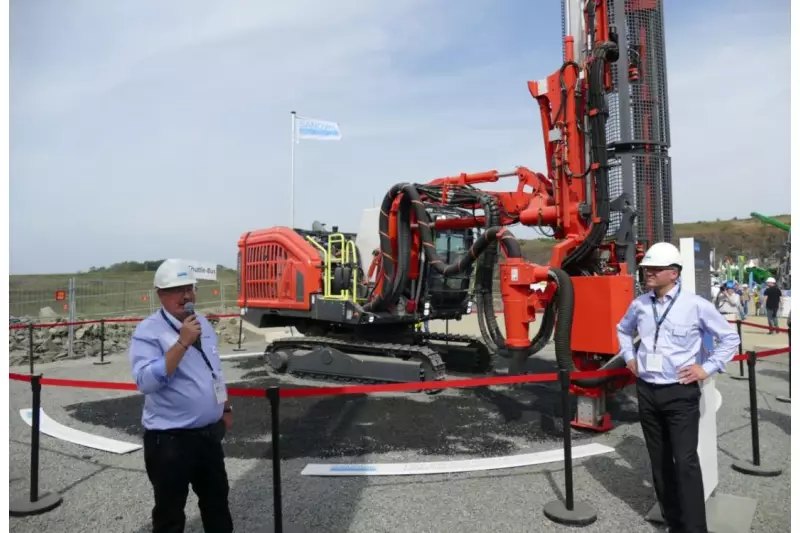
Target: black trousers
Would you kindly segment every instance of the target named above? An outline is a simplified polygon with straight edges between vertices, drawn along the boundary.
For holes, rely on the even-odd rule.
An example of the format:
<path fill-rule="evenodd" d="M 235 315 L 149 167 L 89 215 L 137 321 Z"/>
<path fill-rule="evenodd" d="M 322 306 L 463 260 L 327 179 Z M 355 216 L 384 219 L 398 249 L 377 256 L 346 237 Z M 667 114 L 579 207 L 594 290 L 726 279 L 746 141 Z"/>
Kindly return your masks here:
<path fill-rule="evenodd" d="M 672 531 L 683 533 L 707 533 L 704 491 L 701 469 L 697 452 L 700 414 L 699 403 L 701 392 L 698 383 L 688 384 L 653 385 L 638 379 L 637 386 L 640 421 L 650 458 L 654 485 L 664 518 Z"/>
<path fill-rule="evenodd" d="M 155 504 L 152 511 L 153 533 L 180 533 L 184 531 L 186 519 L 184 511 L 190 485 L 197 496 L 203 526 L 206 533 L 229 533 L 233 531 L 232 519 L 228 504 L 229 486 L 224 461 L 222 442 L 225 432 L 224 423 L 221 419 L 218 423 L 196 430 L 146 431 L 144 437 L 144 454 L 146 470 L 154 490 Z"/>

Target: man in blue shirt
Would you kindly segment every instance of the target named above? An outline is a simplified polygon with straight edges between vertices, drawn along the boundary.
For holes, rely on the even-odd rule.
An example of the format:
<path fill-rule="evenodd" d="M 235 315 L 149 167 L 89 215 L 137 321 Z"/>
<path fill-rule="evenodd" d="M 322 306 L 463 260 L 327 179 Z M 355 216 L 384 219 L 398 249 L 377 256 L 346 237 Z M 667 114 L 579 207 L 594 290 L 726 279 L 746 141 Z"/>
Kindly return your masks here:
<path fill-rule="evenodd" d="M 142 321 L 134 332 L 129 350 L 129 358 L 137 388 L 145 395 L 142 422 L 145 428 L 144 441 L 144 455 L 146 470 L 154 490 L 155 503 L 152 513 L 153 533 L 182 532 L 185 526 L 185 506 L 190 483 L 197 497 L 205 532 L 226 533 L 234 531 L 228 503 L 229 484 L 225 467 L 222 439 L 231 422 L 232 411 L 227 401 L 227 392 L 217 346 L 217 338 L 212 326 L 203 315 L 194 314 L 195 290 L 196 281 L 191 271 L 178 260 L 169 259 L 160 265 L 155 274 L 155 287 L 162 306 L 159 310 Z"/>
<path fill-rule="evenodd" d="M 737 332 L 709 301 L 691 292 L 681 291 L 679 280 L 682 264 L 680 250 L 668 243 L 656 243 L 648 250 L 641 263 L 648 292 L 635 299 L 617 327 L 621 351 L 628 367 L 636 377 L 640 421 L 650 458 L 655 491 L 665 520 L 673 532 L 690 533 L 707 533 L 703 480 L 697 451 L 700 413 L 699 402 L 701 394 L 699 382 L 718 372 L 723 371 L 738 349 L 739 339 Z M 703 337 L 708 334 L 713 335 L 718 342 L 709 354 L 703 344 Z M 638 350 L 634 349 L 634 335 L 637 331 L 640 339 Z"/>

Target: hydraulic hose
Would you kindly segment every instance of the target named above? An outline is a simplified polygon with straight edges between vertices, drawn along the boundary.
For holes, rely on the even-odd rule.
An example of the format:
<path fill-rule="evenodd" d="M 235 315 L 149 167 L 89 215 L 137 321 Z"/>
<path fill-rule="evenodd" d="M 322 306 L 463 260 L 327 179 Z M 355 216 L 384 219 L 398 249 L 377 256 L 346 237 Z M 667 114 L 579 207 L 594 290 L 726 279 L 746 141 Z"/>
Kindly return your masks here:
<path fill-rule="evenodd" d="M 397 270 L 394 276 L 394 281 L 390 295 L 388 300 L 395 303 L 405 292 L 409 283 L 409 279 L 411 252 L 410 206 L 410 203 L 407 197 L 402 197 L 400 201 L 397 217 L 398 224 L 397 233 Z"/>
<path fill-rule="evenodd" d="M 557 286 L 555 297 L 557 308 L 557 316 L 554 337 L 554 344 L 556 355 L 556 361 L 560 370 L 567 369 L 571 371 L 574 367 L 572 356 L 571 341 L 571 334 L 574 311 L 574 287 L 568 274 L 562 269 L 551 268 L 547 273 L 550 279 L 556 282 Z"/>
<path fill-rule="evenodd" d="M 394 291 L 403 285 L 396 281 L 396 275 L 401 274 L 401 265 L 408 266 L 410 239 L 410 233 L 406 233 L 408 239 L 404 239 L 403 232 L 410 231 L 408 221 L 405 217 L 399 216 L 398 222 L 405 222 L 402 228 L 398 228 L 398 246 L 397 269 L 395 266 L 389 234 L 389 213 L 396 196 L 402 193 L 409 201 L 416 214 L 420 233 L 425 252 L 426 261 L 445 277 L 466 271 L 491 244 L 497 242 L 501 243 L 507 256 L 511 258 L 522 258 L 522 253 L 519 243 L 510 231 L 502 227 L 493 227 L 488 229 L 473 244 L 460 261 L 447 265 L 443 263 L 434 245 L 430 218 L 415 186 L 411 184 L 397 184 L 387 193 L 382 203 L 379 224 L 384 281 L 377 297 L 362 308 L 366 311 L 371 312 L 382 310 L 395 303 L 400 294 Z"/>
<path fill-rule="evenodd" d="M 598 111 L 588 117 L 591 152 L 591 160 L 598 165 L 594 173 L 594 182 L 596 202 L 596 214 L 599 222 L 593 223 L 585 240 L 570 254 L 566 257 L 561 266 L 566 271 L 575 275 L 590 258 L 595 249 L 601 244 L 608 228 L 610 213 L 607 142 L 606 135 L 606 122 L 608 111 L 603 88 L 603 77 L 605 64 L 610 59 L 618 58 L 618 47 L 616 43 L 610 41 L 599 44 L 594 50 L 590 66 L 589 81 L 588 109 Z"/>

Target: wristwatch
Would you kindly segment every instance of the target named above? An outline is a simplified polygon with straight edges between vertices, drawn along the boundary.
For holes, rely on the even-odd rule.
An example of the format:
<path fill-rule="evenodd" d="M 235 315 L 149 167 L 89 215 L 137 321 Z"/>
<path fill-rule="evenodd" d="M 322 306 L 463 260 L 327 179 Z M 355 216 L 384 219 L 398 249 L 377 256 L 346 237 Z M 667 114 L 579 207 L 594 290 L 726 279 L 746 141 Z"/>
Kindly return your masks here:
<path fill-rule="evenodd" d="M 223 413 L 232 413 L 233 409 L 232 410 L 232 406 L 228 406 L 223 409 Z"/>

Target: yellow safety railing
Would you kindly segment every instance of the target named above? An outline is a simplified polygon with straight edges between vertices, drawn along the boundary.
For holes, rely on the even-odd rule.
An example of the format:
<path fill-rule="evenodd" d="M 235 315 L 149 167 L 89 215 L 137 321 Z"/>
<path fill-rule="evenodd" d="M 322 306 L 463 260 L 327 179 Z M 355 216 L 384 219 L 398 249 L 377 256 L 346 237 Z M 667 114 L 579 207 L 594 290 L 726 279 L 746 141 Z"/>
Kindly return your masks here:
<path fill-rule="evenodd" d="M 322 246 L 309 236 L 305 238 L 323 253 L 324 259 L 324 270 L 323 274 L 324 288 L 323 298 L 337 300 L 348 300 L 357 301 L 358 268 L 357 259 L 357 249 L 354 241 L 346 239 L 344 235 L 340 233 L 333 233 L 328 236 L 327 249 Z M 333 276 L 333 264 L 340 264 L 342 265 L 351 264 L 355 267 L 352 270 L 352 292 L 347 289 L 343 289 L 337 294 L 332 294 L 331 287 Z M 339 256 L 334 252 L 338 244 Z"/>

